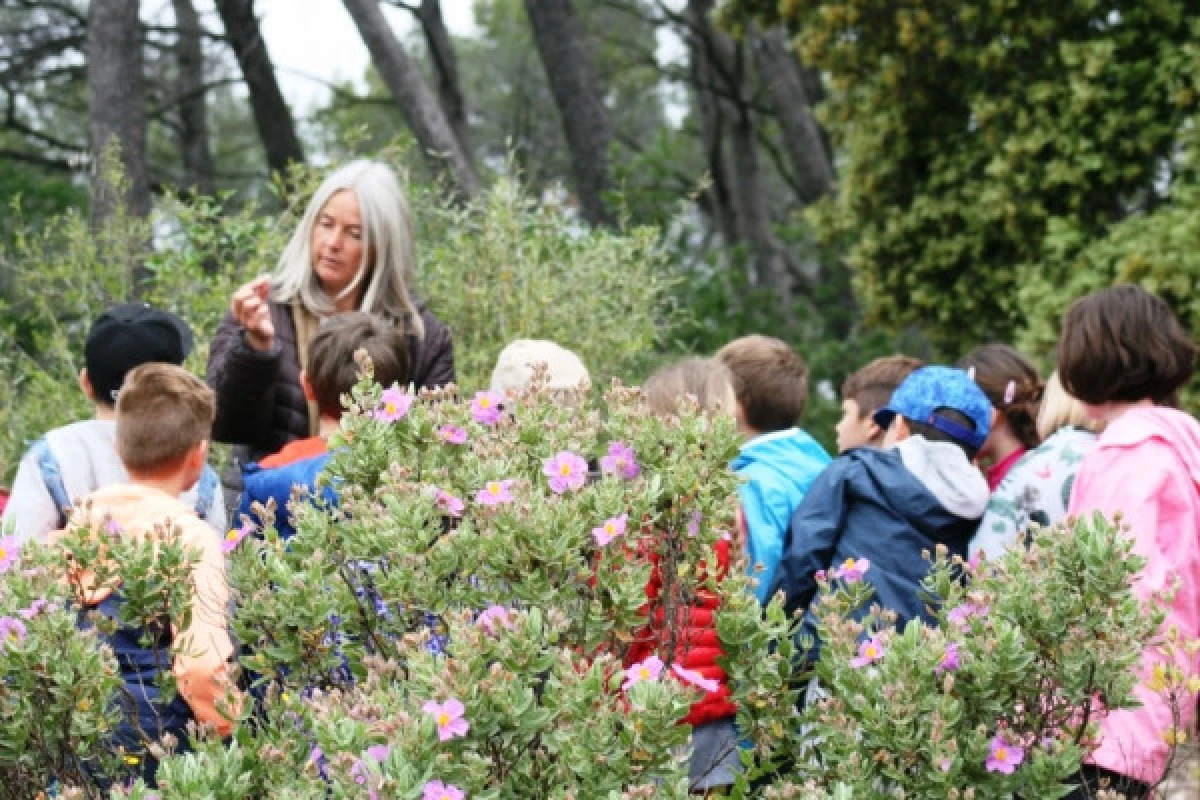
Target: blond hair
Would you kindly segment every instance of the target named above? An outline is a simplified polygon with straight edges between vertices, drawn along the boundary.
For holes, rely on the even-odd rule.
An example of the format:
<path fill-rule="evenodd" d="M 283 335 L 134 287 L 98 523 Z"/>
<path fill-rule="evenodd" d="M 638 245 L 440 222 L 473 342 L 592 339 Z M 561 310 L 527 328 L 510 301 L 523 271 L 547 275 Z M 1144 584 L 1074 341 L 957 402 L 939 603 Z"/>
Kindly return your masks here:
<path fill-rule="evenodd" d="M 712 413 L 716 412 L 733 413 L 736 402 L 732 375 L 727 367 L 712 358 L 690 357 L 662 368 L 652 375 L 643 385 L 643 396 L 647 406 L 658 414 L 677 415 L 680 402 L 687 396 L 692 397 L 702 411 Z"/>
<path fill-rule="evenodd" d="M 202 381 L 181 367 L 162 363 L 150 363 L 135 368 L 126 375 L 116 400 L 116 449 L 127 470 L 133 473 L 149 474 L 177 466 L 196 445 L 210 438 L 215 409 L 215 395 Z"/>
<path fill-rule="evenodd" d="M 273 298 L 284 303 L 297 298 L 307 310 L 319 317 L 331 316 L 336 310 L 336 301 L 366 283 L 358 309 L 404 323 L 408 332 L 423 338 L 424 327 L 410 294 L 415 278 L 416 256 L 412 216 L 405 196 L 391 169 L 382 163 L 366 160 L 356 160 L 334 171 L 321 184 L 313 195 L 297 228 L 281 256 L 273 278 Z M 318 215 L 332 197 L 340 191 L 352 191 L 358 203 L 362 224 L 362 260 L 355 277 L 337 298 L 325 293 L 313 268 L 312 235 Z"/>
<path fill-rule="evenodd" d="M 1081 402 L 1066 391 L 1061 382 L 1058 372 L 1054 371 L 1046 382 L 1036 423 L 1038 434 L 1044 440 L 1063 427 L 1078 427 L 1095 430 L 1098 422 L 1089 418 L 1085 408 Z"/>

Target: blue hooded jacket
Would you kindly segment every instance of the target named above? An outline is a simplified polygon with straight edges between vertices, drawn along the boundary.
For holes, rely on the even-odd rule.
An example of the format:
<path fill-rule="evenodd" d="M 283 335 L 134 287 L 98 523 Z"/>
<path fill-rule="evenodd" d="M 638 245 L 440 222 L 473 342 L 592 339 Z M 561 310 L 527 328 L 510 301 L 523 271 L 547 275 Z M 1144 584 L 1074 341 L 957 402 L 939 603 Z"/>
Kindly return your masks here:
<path fill-rule="evenodd" d="M 747 529 L 748 573 L 758 581 L 754 592 L 760 603 L 765 605 L 771 596 L 769 589 L 783 553 L 789 522 L 817 477 L 831 461 L 830 456 L 815 439 L 798 427 L 757 436 L 744 444 L 730 467 L 746 481 L 739 487 L 738 493 Z"/>
<path fill-rule="evenodd" d="M 330 458 L 329 452 L 273 468 L 263 468 L 256 462 L 249 463 L 243 469 L 244 488 L 238 510 L 234 517 L 235 523 L 239 525 L 243 515 L 248 515 L 257 522 L 250 510 L 252 503 L 259 502 L 265 506 L 269 499 L 274 499 L 276 504 L 275 528 L 283 539 L 288 539 L 296 533 L 288 505 L 292 497 L 294 485 L 302 487 L 311 494 L 318 477 Z M 324 504 L 335 507 L 338 503 L 337 493 L 327 484 L 320 495 Z"/>
<path fill-rule="evenodd" d="M 786 551 L 770 591 L 784 590 L 789 613 L 809 607 L 817 591 L 816 572 L 838 566 L 850 558 L 870 561 L 863 579 L 875 590 L 875 598 L 856 614 L 861 619 L 874 603 L 897 614 L 897 630 L 918 617 L 932 623 L 919 589 L 930 568 L 922 551 L 932 554 L 940 543 L 952 554 L 963 556 L 990 498 L 985 478 L 957 445 L 912 436 L 888 450 L 855 448 L 834 461 L 815 483 L 791 521 Z M 808 609 L 796 641 L 810 635 L 814 643 L 808 657 L 815 662 L 819 649 L 816 616 Z"/>

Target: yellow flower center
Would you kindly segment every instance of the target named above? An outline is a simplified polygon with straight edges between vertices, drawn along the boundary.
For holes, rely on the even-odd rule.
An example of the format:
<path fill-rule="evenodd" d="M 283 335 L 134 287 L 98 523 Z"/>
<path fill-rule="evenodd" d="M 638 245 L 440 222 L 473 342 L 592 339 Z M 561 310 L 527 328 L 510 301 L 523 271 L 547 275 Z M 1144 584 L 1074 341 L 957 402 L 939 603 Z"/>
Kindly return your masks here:
<path fill-rule="evenodd" d="M 239 536 L 239 531 L 235 529 L 230 529 L 227 533 L 225 537 L 226 541 L 236 541 Z"/>
<path fill-rule="evenodd" d="M 571 475 L 572 471 L 570 464 L 566 463 L 561 463 L 559 470 L 561 475 L 565 477 Z"/>
<path fill-rule="evenodd" d="M 437 715 L 437 723 L 439 727 L 444 727 L 450 724 L 451 720 L 450 715 L 444 712 L 442 712 Z"/>
<path fill-rule="evenodd" d="M 490 407 L 490 399 L 486 397 L 481 397 L 478 402 L 481 409 L 486 409 Z"/>
<path fill-rule="evenodd" d="M 605 524 L 605 532 L 610 535 L 616 535 L 616 527 L 613 523 L 609 522 Z"/>
<path fill-rule="evenodd" d="M 8 551 L 2 547 L 0 547 L 0 561 L 6 560 L 9 556 Z"/>
<path fill-rule="evenodd" d="M 494 495 L 498 495 L 500 491 L 500 486 L 496 483 L 489 483 L 487 489 L 490 494 Z"/>
<path fill-rule="evenodd" d="M 847 558 L 843 565 L 844 568 L 849 569 L 853 569 L 856 563 L 854 558 Z"/>
<path fill-rule="evenodd" d="M 1000 747 L 995 752 L 995 759 L 1002 762 L 1007 760 L 1008 754 L 1006 748 Z"/>
<path fill-rule="evenodd" d="M 389 402 L 385 404 L 385 409 L 388 414 L 393 414 L 397 413 L 397 407 L 394 402 Z"/>
<path fill-rule="evenodd" d="M 876 658 L 878 655 L 878 649 L 873 645 L 868 645 L 866 649 L 866 654 L 868 658 Z"/>
<path fill-rule="evenodd" d="M 640 667 L 638 673 L 640 678 L 648 680 L 650 677 L 650 670 L 646 667 Z"/>

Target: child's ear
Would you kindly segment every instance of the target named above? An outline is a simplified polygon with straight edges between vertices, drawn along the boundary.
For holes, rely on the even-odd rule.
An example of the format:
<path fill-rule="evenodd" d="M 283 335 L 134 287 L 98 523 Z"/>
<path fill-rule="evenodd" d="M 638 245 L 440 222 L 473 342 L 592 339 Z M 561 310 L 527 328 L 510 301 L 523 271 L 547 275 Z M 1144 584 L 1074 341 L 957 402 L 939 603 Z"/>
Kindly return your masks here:
<path fill-rule="evenodd" d="M 96 402 L 95 392 L 86 368 L 80 370 L 78 381 L 81 389 L 88 400 L 94 403 Z"/>
<path fill-rule="evenodd" d="M 316 400 L 315 392 L 307 373 L 305 370 L 301 370 L 300 375 L 300 382 L 305 399 L 310 402 L 315 402 Z"/>

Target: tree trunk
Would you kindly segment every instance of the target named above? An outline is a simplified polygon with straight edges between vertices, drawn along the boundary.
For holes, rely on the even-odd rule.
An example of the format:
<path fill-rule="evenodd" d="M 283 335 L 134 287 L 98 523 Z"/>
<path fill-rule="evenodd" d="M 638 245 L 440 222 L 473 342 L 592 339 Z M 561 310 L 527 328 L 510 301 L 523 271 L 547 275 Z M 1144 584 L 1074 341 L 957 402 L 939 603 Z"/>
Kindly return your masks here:
<path fill-rule="evenodd" d="M 407 120 L 426 158 L 436 170 L 447 172 L 455 184 L 460 199 L 467 200 L 480 191 L 480 181 L 468 154 L 464 151 L 437 99 L 426 83 L 417 66 L 404 49 L 379 8 L 379 0 L 343 0 L 371 55 L 372 61 Z"/>
<path fill-rule="evenodd" d="M 725 150 L 728 122 L 721 102 L 710 89 L 718 79 L 713 70 L 706 49 L 693 37 L 688 40 L 692 44 L 689 61 L 689 68 L 694 86 L 693 93 L 693 107 L 699 120 L 701 139 L 712 185 L 707 193 L 709 214 L 720 233 L 727 248 L 741 241 L 731 189 Z"/>
<path fill-rule="evenodd" d="M 414 12 L 422 27 L 429 50 L 429 55 L 437 77 L 437 93 L 448 122 L 464 154 L 473 161 L 474 152 L 469 132 L 468 108 L 461 86 L 457 60 L 450 36 L 443 19 L 439 0 L 423 0 Z"/>
<path fill-rule="evenodd" d="M 249 90 L 251 104 L 257 128 L 264 147 L 269 168 L 274 172 L 285 172 L 290 162 L 304 163 L 304 155 L 291 112 L 284 99 L 254 10 L 254 0 L 216 0 L 217 9 Z"/>
<path fill-rule="evenodd" d="M 800 201 L 807 206 L 833 190 L 835 178 L 834 169 L 825 148 L 820 129 L 812 112 L 812 105 L 806 91 L 803 73 L 789 43 L 787 33 L 780 27 L 753 35 L 753 45 L 759 72 L 767 89 L 783 134 L 785 148 L 795 176 Z"/>
<path fill-rule="evenodd" d="M 611 126 L 601 81 L 590 52 L 581 22 L 569 0 L 525 0 L 525 7 L 535 41 L 561 120 L 572 159 L 576 186 L 583 218 L 595 225 L 611 225 L 614 217 L 604 202 L 604 194 L 610 185 L 608 165 L 611 139 Z"/>
<path fill-rule="evenodd" d="M 192 0 L 171 0 L 179 32 L 175 50 L 178 73 L 177 89 L 181 122 L 180 145 L 184 169 L 183 189 L 211 196 L 215 187 L 215 171 L 210 149 L 207 121 L 204 58 L 200 35 L 201 28 Z"/>
<path fill-rule="evenodd" d="M 98 223 L 110 218 L 122 201 L 131 214 L 143 217 L 150 213 L 152 202 L 146 159 L 146 120 L 142 66 L 142 34 L 138 4 L 129 0 L 92 0 L 88 10 L 87 29 L 85 45 L 89 108 L 89 139 L 93 158 L 92 217 Z M 124 198 L 119 196 L 120 187 L 113 185 L 106 174 L 105 155 L 109 147 L 117 147 L 128 190 Z"/>

